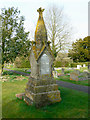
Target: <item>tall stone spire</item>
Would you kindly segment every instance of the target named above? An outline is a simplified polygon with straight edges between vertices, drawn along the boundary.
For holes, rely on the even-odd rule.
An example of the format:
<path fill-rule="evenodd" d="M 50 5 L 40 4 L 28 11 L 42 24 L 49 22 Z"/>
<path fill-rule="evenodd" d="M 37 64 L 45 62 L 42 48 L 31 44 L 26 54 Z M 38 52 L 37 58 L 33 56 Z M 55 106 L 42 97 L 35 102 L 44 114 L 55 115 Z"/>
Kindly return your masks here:
<path fill-rule="evenodd" d="M 37 45 L 38 43 L 40 44 L 44 43 L 42 42 L 46 43 L 47 41 L 47 33 L 46 29 L 43 18 L 43 11 L 45 10 L 40 7 L 37 11 L 39 14 L 39 18 L 38 19 L 36 28 L 35 33 L 35 41 Z M 41 45 L 41 46 L 42 46 L 43 45 Z"/>
<path fill-rule="evenodd" d="M 49 42 L 47 42 L 47 33 L 43 18 L 42 11 L 43 13 L 44 9 L 40 8 L 36 11 L 39 12 L 39 16 L 36 28 L 35 35 L 35 41 L 32 42 L 32 48 L 30 52 L 30 58 L 31 72 L 28 83 L 27 84 L 25 91 L 24 100 L 28 105 L 35 105 L 36 107 L 40 107 L 51 104 L 56 102 L 60 102 L 61 101 L 60 92 L 58 89 L 58 85 L 57 85 L 55 80 L 54 80 L 52 72 L 53 68 L 53 64 L 54 58 L 51 50 L 49 44 Z"/>

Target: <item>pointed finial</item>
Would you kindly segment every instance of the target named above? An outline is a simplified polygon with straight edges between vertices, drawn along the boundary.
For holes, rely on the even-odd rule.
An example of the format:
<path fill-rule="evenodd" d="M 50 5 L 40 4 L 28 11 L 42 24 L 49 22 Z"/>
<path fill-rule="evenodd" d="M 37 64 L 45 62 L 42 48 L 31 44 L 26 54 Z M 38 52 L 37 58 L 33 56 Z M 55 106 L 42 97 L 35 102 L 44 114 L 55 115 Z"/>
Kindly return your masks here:
<path fill-rule="evenodd" d="M 42 9 L 41 7 L 36 11 L 39 12 L 40 15 L 45 9 Z"/>

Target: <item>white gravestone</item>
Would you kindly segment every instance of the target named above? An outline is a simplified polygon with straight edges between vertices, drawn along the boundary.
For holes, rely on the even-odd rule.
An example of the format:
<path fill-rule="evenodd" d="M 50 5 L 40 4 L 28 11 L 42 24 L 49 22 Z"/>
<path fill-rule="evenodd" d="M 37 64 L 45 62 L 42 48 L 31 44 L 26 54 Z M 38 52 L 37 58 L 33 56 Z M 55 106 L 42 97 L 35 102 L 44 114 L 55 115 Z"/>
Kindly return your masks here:
<path fill-rule="evenodd" d="M 86 67 L 85 63 L 84 65 L 83 63 L 83 67 Z"/>
<path fill-rule="evenodd" d="M 41 74 L 50 74 L 49 62 L 49 58 L 46 54 L 43 54 L 42 58 L 41 56 L 41 68 L 40 71 L 41 69 Z"/>
<path fill-rule="evenodd" d="M 53 77 L 56 78 L 58 77 L 58 75 L 57 71 L 53 71 Z"/>
<path fill-rule="evenodd" d="M 58 75 L 57 71 L 55 71 L 55 72 L 55 76 L 57 79 Z"/>
<path fill-rule="evenodd" d="M 80 69 L 81 65 L 77 65 L 77 69 Z"/>

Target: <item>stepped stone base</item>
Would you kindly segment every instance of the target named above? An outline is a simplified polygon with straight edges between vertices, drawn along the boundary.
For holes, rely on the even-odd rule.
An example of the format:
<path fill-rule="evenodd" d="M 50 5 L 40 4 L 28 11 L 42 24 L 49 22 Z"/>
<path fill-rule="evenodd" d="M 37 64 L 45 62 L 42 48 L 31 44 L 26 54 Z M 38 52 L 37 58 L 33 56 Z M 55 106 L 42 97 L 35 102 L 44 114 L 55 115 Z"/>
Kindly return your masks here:
<path fill-rule="evenodd" d="M 53 78 L 49 80 L 43 80 L 45 79 L 41 80 L 43 79 L 38 80 L 31 77 L 30 77 L 25 90 L 25 94 L 24 101 L 29 105 L 33 105 L 33 104 L 37 107 L 39 107 L 47 105 L 54 103 L 59 102 L 61 101 L 60 92 L 58 89 L 58 85 L 57 85 L 55 80 Z"/>

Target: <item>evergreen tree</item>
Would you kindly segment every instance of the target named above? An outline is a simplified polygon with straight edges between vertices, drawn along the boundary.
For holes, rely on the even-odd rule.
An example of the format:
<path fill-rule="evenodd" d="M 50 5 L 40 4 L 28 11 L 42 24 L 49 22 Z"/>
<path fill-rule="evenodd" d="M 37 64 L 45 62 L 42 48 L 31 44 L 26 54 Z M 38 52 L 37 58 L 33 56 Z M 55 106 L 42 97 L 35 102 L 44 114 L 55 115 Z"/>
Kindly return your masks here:
<path fill-rule="evenodd" d="M 29 52 L 30 46 L 30 40 L 28 38 L 29 32 L 25 32 L 24 23 L 24 17 L 22 16 L 20 16 L 20 12 L 17 7 L 16 9 L 13 7 L 10 8 L 6 9 L 7 8 L 3 8 L 2 11 L 1 15 L 2 23 L 2 72 L 3 70 L 4 65 L 5 61 L 6 63 L 11 61 L 12 62 L 14 61 L 16 57 L 22 55 L 27 56 Z"/>
<path fill-rule="evenodd" d="M 89 54 L 88 49 L 89 51 L 89 46 L 88 41 L 89 43 L 90 36 L 88 36 L 83 39 L 75 40 L 77 41 L 72 44 L 72 49 L 69 49 L 69 54 L 68 52 L 69 57 L 71 57 L 72 58 L 74 62 L 84 62 L 89 61 Z"/>

